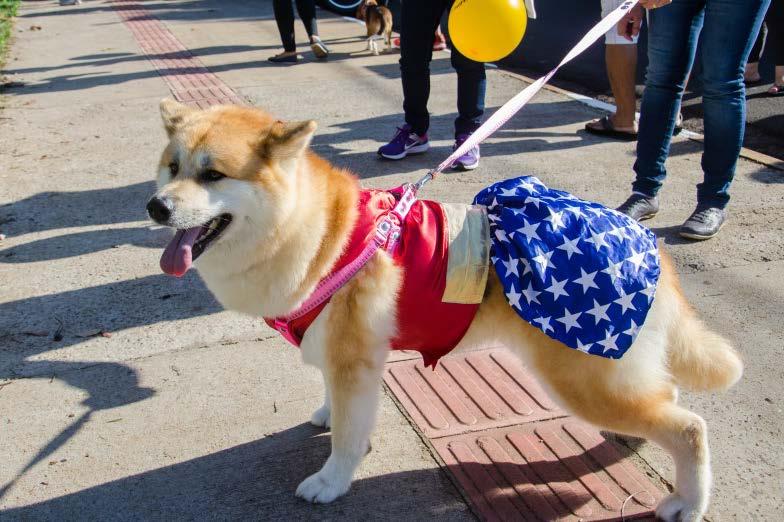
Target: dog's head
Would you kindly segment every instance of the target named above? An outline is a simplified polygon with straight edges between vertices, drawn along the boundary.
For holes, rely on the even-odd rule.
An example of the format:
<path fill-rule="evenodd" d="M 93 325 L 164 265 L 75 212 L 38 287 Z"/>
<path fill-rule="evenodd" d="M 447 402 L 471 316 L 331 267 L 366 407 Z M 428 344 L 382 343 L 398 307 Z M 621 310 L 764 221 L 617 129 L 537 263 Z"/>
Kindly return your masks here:
<path fill-rule="evenodd" d="M 219 106 L 204 110 L 197 110 L 172 100 L 163 100 L 160 106 L 163 123 L 170 140 L 161 157 L 157 177 L 158 191 L 147 203 L 147 212 L 156 223 L 176 229 L 176 233 L 161 257 L 161 267 L 165 272 L 179 277 L 187 271 L 198 257 L 220 259 L 220 252 L 229 249 L 241 257 L 249 248 L 256 248 L 265 235 L 278 230 L 295 209 L 297 194 L 298 164 L 316 128 L 316 123 L 312 121 L 289 123 L 279 121 L 260 110 L 235 106 Z"/>
<path fill-rule="evenodd" d="M 364 4 L 366 7 L 369 6 L 376 6 L 378 5 L 377 0 L 365 0 Z"/>

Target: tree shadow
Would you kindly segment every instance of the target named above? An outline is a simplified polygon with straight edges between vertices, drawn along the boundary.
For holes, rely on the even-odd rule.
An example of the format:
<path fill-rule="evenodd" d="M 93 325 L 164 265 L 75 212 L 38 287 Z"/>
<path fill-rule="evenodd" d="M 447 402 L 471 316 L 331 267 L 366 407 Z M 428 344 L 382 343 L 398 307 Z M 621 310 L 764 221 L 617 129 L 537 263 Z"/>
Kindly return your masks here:
<path fill-rule="evenodd" d="M 44 239 L 37 240 L 0 250 L 0 263 L 8 263 L 13 264 L 45 261 L 75 257 L 110 249 L 123 247 L 128 245 L 145 248 L 163 248 L 172 235 L 168 229 L 147 227 L 135 227 L 133 228 L 114 228 L 66 234 Z"/>
<path fill-rule="evenodd" d="M 61 520 L 65 519 L 96 520 L 212 520 L 245 519 L 268 520 L 444 520 L 468 517 L 460 495 L 440 469 L 421 469 L 392 473 L 356 480 L 348 494 L 328 505 L 314 505 L 294 497 L 298 483 L 320 468 L 330 451 L 329 437 L 310 424 L 301 424 L 257 440 L 186 461 L 130 476 L 33 504 L 0 512 L 7 520 Z M 486 477 L 486 482 L 470 484 L 466 492 L 476 503 L 474 507 L 484 515 L 491 513 L 509 520 L 520 519 L 554 520 L 574 516 L 572 512 L 595 500 L 587 490 L 577 487 L 565 506 L 563 493 L 554 492 L 564 484 L 555 480 L 578 484 L 583 475 L 570 473 L 568 469 L 584 469 L 585 474 L 596 470 L 591 451 L 557 461 L 479 463 L 469 462 L 446 466 L 452 477 Z M 637 500 L 630 499 L 627 512 Z M 619 508 L 617 516 L 609 519 L 621 520 Z M 652 513 L 642 515 L 652 521 Z"/>
<path fill-rule="evenodd" d="M 117 187 L 75 191 L 57 191 L 41 192 L 27 198 L 0 206 L 0 221 L 6 234 L 17 235 L 65 228 L 114 224 L 148 220 L 143 204 L 155 191 L 155 182 L 149 181 Z M 122 204 L 130 201 L 138 201 L 138 205 Z"/>

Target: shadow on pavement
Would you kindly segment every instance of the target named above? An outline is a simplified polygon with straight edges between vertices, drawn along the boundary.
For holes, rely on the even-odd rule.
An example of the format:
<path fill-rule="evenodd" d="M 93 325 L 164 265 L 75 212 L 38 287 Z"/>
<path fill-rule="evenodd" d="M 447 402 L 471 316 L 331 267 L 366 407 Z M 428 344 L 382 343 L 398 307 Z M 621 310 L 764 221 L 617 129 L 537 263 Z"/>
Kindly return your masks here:
<path fill-rule="evenodd" d="M 258 440 L 183 462 L 127 477 L 38 503 L 0 512 L 7 520 L 55 520 L 70 519 L 93 520 L 189 520 L 222 519 L 287 520 L 440 520 L 470 517 L 460 495 L 442 471 L 435 469 L 405 471 L 356 480 L 347 496 L 327 505 L 312 505 L 294 496 L 297 484 L 320 468 L 330 452 L 329 436 L 309 424 L 301 424 Z M 521 465 L 513 462 L 500 462 L 495 465 L 467 463 L 453 470 L 457 476 L 489 477 L 506 486 L 510 477 L 525 477 L 521 490 L 532 491 L 529 484 L 544 484 L 556 477 L 562 480 L 567 468 L 591 471 L 586 464 L 598 469 L 591 455 L 610 442 L 605 442 L 590 452 L 566 458 L 563 462 L 549 461 Z M 571 512 L 548 488 L 536 488 L 536 498 L 526 497 L 526 501 L 542 502 L 558 516 L 570 516 Z M 497 495 L 507 496 L 522 509 L 531 513 L 533 509 L 521 505 L 513 488 L 493 489 L 494 502 L 498 501 Z M 577 507 L 593 499 L 588 493 L 575 493 L 569 500 Z M 451 493 L 453 498 L 444 499 L 444 492 Z M 568 460 L 580 461 L 570 466 Z"/>

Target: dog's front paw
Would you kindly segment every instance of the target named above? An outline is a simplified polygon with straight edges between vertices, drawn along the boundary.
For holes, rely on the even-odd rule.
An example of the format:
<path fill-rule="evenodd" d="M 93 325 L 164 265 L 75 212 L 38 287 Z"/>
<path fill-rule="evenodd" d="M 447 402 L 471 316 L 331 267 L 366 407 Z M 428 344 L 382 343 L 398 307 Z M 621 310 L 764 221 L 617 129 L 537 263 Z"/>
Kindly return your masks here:
<path fill-rule="evenodd" d="M 321 427 L 329 429 L 331 426 L 331 412 L 328 406 L 325 404 L 315 411 L 312 415 L 310 421 L 314 426 Z"/>
<path fill-rule="evenodd" d="M 677 493 L 672 493 L 660 502 L 656 509 L 656 517 L 665 522 L 698 522 L 703 519 L 704 509 L 697 505 L 692 505 Z"/>
<path fill-rule="evenodd" d="M 297 496 L 312 503 L 329 503 L 346 493 L 350 487 L 350 481 L 341 481 L 328 473 L 324 469 L 312 475 L 303 481 L 298 487 L 296 491 Z"/>

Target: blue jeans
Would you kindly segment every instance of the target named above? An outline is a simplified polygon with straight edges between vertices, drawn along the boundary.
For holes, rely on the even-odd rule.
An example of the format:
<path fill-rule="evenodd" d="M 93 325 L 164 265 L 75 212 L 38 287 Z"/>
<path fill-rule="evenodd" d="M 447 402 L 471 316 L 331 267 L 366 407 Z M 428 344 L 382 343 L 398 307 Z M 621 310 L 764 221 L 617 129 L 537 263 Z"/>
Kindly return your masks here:
<path fill-rule="evenodd" d="M 427 107 L 430 91 L 430 64 L 435 31 L 445 10 L 451 7 L 452 0 L 404 0 L 402 4 L 401 27 L 401 52 L 400 65 L 404 99 L 405 120 L 417 134 L 425 134 L 429 127 L 429 113 Z M 484 110 L 486 79 L 484 64 L 470 60 L 453 48 L 451 54 L 451 62 L 457 73 L 458 82 L 457 91 L 458 116 L 455 122 L 455 135 L 471 133 L 479 127 Z"/>
<path fill-rule="evenodd" d="M 730 198 L 728 193 L 743 140 L 746 108 L 743 75 L 745 63 L 758 32 L 770 0 L 674 0 L 670 5 L 649 11 L 648 69 L 641 109 L 633 191 L 655 197 L 666 175 L 665 162 L 669 153 L 670 143 L 686 82 L 694 61 L 698 40 L 700 44 L 700 56 L 703 67 L 704 151 L 702 158 L 703 182 L 697 186 L 698 203 L 725 208 Z"/>

